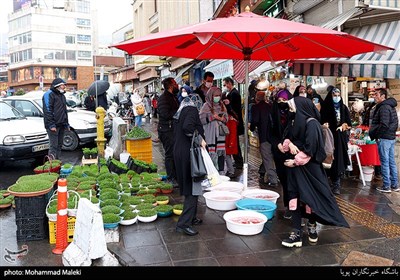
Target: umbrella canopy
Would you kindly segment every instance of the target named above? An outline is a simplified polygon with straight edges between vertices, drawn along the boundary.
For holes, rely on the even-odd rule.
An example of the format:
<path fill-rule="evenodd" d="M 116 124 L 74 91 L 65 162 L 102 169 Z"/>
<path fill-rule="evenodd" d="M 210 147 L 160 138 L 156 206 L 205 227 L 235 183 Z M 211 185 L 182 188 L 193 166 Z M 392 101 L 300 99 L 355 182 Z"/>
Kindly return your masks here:
<path fill-rule="evenodd" d="M 99 96 L 105 94 L 108 89 L 109 89 L 110 85 L 111 84 L 107 81 L 101 80 L 97 80 L 93 82 L 88 89 L 88 94 L 92 96 Z"/>
<path fill-rule="evenodd" d="M 250 12 L 248 7 L 245 12 L 228 18 L 219 18 L 209 21 L 171 30 L 155 33 L 123 42 L 112 46 L 125 51 L 133 55 L 148 55 L 171 56 L 201 60 L 210 59 L 236 59 L 245 61 L 245 78 L 246 90 L 248 87 L 249 60 L 260 60 L 273 62 L 283 60 L 331 57 L 350 57 L 357 54 L 368 52 L 379 52 L 392 49 L 385 46 L 373 43 L 345 33 L 306 24 L 262 16 Z M 244 170 L 244 185 L 247 186 L 247 160 L 248 138 L 247 129 L 245 129 Z M 248 105 L 247 91 L 245 91 L 245 112 L 244 117 L 245 127 L 247 127 Z"/>

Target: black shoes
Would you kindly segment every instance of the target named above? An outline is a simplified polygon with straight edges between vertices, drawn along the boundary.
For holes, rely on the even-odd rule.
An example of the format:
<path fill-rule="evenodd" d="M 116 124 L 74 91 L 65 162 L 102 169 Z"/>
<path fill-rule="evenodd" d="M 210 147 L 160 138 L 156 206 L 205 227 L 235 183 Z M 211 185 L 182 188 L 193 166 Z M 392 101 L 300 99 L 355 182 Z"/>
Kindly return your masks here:
<path fill-rule="evenodd" d="M 235 173 L 226 172 L 225 176 L 229 177 L 230 179 L 238 177 L 235 175 Z"/>
<path fill-rule="evenodd" d="M 291 232 L 288 238 L 284 239 L 281 244 L 286 247 L 292 248 L 293 247 L 302 247 L 302 241 L 301 232 L 296 230 L 292 232 Z"/>
<path fill-rule="evenodd" d="M 176 231 L 180 233 L 184 233 L 190 236 L 193 236 L 198 234 L 198 231 L 195 229 L 189 226 L 187 227 L 182 228 L 180 227 L 176 227 Z"/>
<path fill-rule="evenodd" d="M 198 225 L 202 224 L 203 221 L 200 219 L 196 217 L 192 220 L 192 225 Z"/>

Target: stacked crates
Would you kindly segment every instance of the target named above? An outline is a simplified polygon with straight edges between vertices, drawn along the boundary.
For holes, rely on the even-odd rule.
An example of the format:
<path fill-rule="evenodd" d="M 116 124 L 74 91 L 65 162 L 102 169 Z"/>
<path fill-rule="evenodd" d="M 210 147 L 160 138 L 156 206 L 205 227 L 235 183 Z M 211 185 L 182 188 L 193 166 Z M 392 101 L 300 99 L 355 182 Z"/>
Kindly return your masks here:
<path fill-rule="evenodd" d="M 47 238 L 48 228 L 46 213 L 46 208 L 48 199 L 46 195 L 40 195 L 42 196 L 24 197 L 15 197 L 15 210 L 17 230 L 16 235 L 17 237 L 17 241 L 21 241 L 42 240 Z"/>
<path fill-rule="evenodd" d="M 125 141 L 126 143 L 126 149 L 128 153 L 130 153 L 131 157 L 135 159 L 137 159 L 150 163 L 152 162 L 152 144 L 151 137 L 143 139 L 131 139 L 127 138 Z"/>

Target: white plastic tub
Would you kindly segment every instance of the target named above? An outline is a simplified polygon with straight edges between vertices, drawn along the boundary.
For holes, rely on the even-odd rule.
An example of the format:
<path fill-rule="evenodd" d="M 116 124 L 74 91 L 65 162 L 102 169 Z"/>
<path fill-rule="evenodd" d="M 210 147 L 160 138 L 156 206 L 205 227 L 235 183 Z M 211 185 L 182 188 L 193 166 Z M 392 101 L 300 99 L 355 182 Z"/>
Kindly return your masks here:
<path fill-rule="evenodd" d="M 223 217 L 226 222 L 227 229 L 231 232 L 235 234 L 242 235 L 255 235 L 261 233 L 264 227 L 264 225 L 268 220 L 266 216 L 260 213 L 254 211 L 248 210 L 236 210 L 225 213 Z"/>
<path fill-rule="evenodd" d="M 270 201 L 276 204 L 277 200 L 280 196 L 279 193 L 275 192 L 275 191 L 259 189 L 253 189 L 249 190 L 246 190 L 241 193 L 244 198 L 257 199 L 262 199 Z"/>
<path fill-rule="evenodd" d="M 244 184 L 239 182 L 235 182 L 231 181 L 233 182 L 223 182 L 217 185 L 206 188 L 206 191 L 228 191 L 235 192 L 240 194 L 243 190 L 244 188 Z"/>
<path fill-rule="evenodd" d="M 236 192 L 224 191 L 211 191 L 203 194 L 204 198 L 205 198 L 207 207 L 212 208 L 210 209 L 225 211 L 236 209 L 236 202 L 240 200 L 242 196 Z"/>

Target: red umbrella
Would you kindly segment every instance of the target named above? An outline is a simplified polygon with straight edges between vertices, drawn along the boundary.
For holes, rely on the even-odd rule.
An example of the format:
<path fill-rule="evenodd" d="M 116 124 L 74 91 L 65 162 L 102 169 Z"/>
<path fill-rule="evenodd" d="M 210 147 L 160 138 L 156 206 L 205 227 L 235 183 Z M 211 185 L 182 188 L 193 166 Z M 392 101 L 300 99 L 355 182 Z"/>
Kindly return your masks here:
<path fill-rule="evenodd" d="M 148 55 L 171 56 L 201 60 L 210 59 L 235 59 L 247 61 L 254 60 L 272 61 L 312 58 L 335 57 L 350 57 L 357 54 L 368 52 L 379 52 L 392 49 L 385 46 L 373 43 L 345 33 L 306 24 L 262 16 L 247 11 L 240 14 L 226 18 L 219 18 L 209 21 L 175 29 L 156 33 L 123 42 L 112 46 L 125 51 L 133 55 Z M 244 183 L 247 187 L 247 129 L 245 129 L 244 170 Z M 245 97 L 245 125 L 247 124 L 248 104 L 247 91 Z M 246 90 L 248 87 L 248 63 L 246 63 Z"/>

